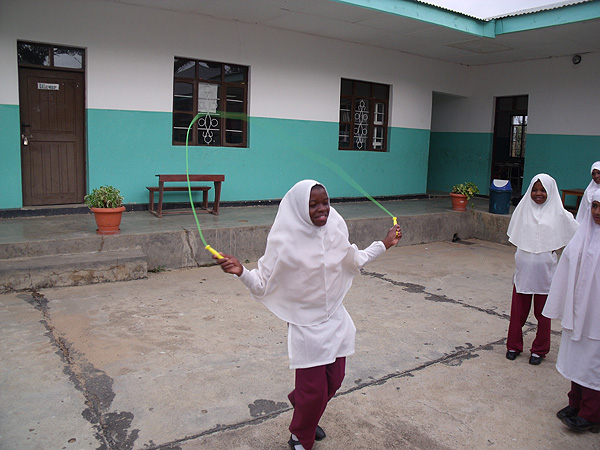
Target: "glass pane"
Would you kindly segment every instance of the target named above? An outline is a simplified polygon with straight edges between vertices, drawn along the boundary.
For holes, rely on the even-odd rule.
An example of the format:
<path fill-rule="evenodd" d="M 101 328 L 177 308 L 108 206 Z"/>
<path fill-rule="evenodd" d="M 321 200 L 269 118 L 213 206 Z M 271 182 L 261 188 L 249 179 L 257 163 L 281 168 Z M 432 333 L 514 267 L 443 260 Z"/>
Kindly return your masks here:
<path fill-rule="evenodd" d="M 227 64 L 223 66 L 225 77 L 224 75 L 224 80 L 228 82 L 243 83 L 247 82 L 247 67 L 234 65 L 227 65 Z"/>
<path fill-rule="evenodd" d="M 179 58 L 175 58 L 174 63 L 174 73 L 175 77 L 195 78 L 195 61 L 186 59 Z"/>
<path fill-rule="evenodd" d="M 244 102 L 244 89 L 240 87 L 228 87 L 226 90 L 226 111 L 229 113 L 245 113 Z"/>
<path fill-rule="evenodd" d="M 48 46 L 22 43 L 18 43 L 18 59 L 19 63 L 40 65 L 43 66 L 50 66 L 50 56 L 49 58 L 50 49 Z"/>
<path fill-rule="evenodd" d="M 379 125 L 383 125 L 385 120 L 385 104 L 383 103 L 375 103 L 374 124 Z"/>
<path fill-rule="evenodd" d="M 193 115 L 191 114 L 180 113 L 177 113 L 173 114 L 173 126 L 176 128 L 185 128 L 186 130 L 193 119 Z"/>
<path fill-rule="evenodd" d="M 188 132 L 189 125 L 193 119 L 193 115 L 189 114 L 174 113 L 173 116 L 173 141 L 180 143 L 185 143 Z M 192 135 L 191 130 L 190 131 L 190 140 Z"/>
<path fill-rule="evenodd" d="M 177 143 L 181 143 L 185 144 L 187 133 L 187 129 L 174 128 L 173 131 L 173 141 Z M 191 137 L 191 132 L 190 135 Z"/>
<path fill-rule="evenodd" d="M 373 145 L 373 149 L 379 150 L 383 149 L 384 137 L 384 128 L 382 127 L 374 127 Z"/>
<path fill-rule="evenodd" d="M 218 108 L 219 96 L 219 84 L 198 83 L 198 112 L 216 113 Z"/>
<path fill-rule="evenodd" d="M 243 136 L 242 121 L 236 120 L 232 120 L 228 119 L 226 122 L 226 142 L 229 144 L 236 144 L 238 145 L 243 143 Z"/>
<path fill-rule="evenodd" d="M 339 148 L 349 148 L 350 146 L 350 125 L 348 124 L 340 124 L 339 129 Z"/>
<path fill-rule="evenodd" d="M 370 97 L 371 95 L 371 83 L 356 81 L 355 84 L 355 90 L 354 94 L 357 96 L 364 97 Z"/>
<path fill-rule="evenodd" d="M 343 79 L 341 81 L 341 94 L 344 95 L 352 96 L 353 92 L 353 83 L 351 80 Z"/>
<path fill-rule="evenodd" d="M 198 78 L 202 80 L 213 81 L 221 81 L 221 63 L 202 62 L 198 62 Z"/>
<path fill-rule="evenodd" d="M 369 101 L 366 99 L 359 99 L 355 105 L 354 118 L 354 148 L 358 150 L 367 150 L 369 139 Z"/>
<path fill-rule="evenodd" d="M 54 66 L 58 67 L 79 69 L 83 69 L 83 65 L 84 51 L 80 49 L 61 47 L 54 47 Z"/>
<path fill-rule="evenodd" d="M 389 96 L 389 86 L 381 84 L 374 84 L 373 87 L 373 97 L 379 99 L 388 100 Z"/>
<path fill-rule="evenodd" d="M 174 83 L 174 92 L 173 107 L 174 111 L 184 111 L 193 112 L 193 87 L 192 83 Z"/>
<path fill-rule="evenodd" d="M 340 116 L 339 121 L 342 122 L 350 122 L 351 120 L 351 105 L 352 103 L 350 99 L 341 99 L 340 102 Z"/>

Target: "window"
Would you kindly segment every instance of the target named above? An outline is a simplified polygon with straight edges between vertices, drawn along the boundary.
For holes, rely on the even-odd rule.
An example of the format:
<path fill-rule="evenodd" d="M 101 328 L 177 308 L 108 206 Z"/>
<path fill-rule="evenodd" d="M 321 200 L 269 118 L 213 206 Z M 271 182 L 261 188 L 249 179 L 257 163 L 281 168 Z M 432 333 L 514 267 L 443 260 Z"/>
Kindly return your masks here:
<path fill-rule="evenodd" d="M 17 46 L 19 66 L 41 66 L 51 68 L 56 68 L 75 69 L 82 70 L 84 67 L 84 49 L 56 46 L 44 44 L 39 44 L 22 42 L 18 42 Z"/>
<path fill-rule="evenodd" d="M 526 115 L 513 115 L 511 118 L 511 138 L 510 157 L 524 158 L 526 139 L 527 117 Z"/>
<path fill-rule="evenodd" d="M 381 84 L 353 80 L 341 79 L 339 130 L 339 150 L 387 151 L 387 130 L 389 103 L 389 86 Z"/>
<path fill-rule="evenodd" d="M 202 114 L 190 131 L 189 145 L 208 146 L 247 147 L 247 111 L 248 67 L 244 66 L 224 63 L 201 61 L 175 57 L 174 62 L 173 116 L 173 145 L 185 145 L 189 125 L 198 113 Z"/>

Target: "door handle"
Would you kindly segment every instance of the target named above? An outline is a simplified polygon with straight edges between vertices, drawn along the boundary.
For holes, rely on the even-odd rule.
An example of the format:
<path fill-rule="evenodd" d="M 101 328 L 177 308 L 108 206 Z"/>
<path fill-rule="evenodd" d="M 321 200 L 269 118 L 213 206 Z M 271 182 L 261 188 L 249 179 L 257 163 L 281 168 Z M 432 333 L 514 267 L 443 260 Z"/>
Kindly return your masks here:
<path fill-rule="evenodd" d="M 28 146 L 29 144 L 29 139 L 33 137 L 33 135 L 28 135 L 22 134 L 22 142 L 24 146 Z"/>

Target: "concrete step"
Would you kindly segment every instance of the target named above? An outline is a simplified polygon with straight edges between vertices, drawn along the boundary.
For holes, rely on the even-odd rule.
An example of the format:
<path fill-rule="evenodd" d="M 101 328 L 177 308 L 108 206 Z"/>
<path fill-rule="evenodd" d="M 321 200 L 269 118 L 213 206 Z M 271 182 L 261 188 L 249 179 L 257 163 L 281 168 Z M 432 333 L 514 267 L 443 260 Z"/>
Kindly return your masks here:
<path fill-rule="evenodd" d="M 0 294 L 12 291 L 29 290 L 59 286 L 72 286 L 114 281 L 122 281 L 143 278 L 147 277 L 147 257 L 139 247 L 126 249 L 112 250 L 13 258 L 0 260 Z"/>

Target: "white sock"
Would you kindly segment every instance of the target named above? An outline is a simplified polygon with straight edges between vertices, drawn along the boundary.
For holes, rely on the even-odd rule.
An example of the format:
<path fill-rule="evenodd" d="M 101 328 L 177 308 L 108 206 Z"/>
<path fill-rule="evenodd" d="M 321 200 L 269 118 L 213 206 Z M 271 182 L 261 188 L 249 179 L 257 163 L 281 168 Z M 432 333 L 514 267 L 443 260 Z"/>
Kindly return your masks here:
<path fill-rule="evenodd" d="M 294 446 L 294 449 L 297 450 L 305 450 L 303 446 L 300 444 L 298 444 Z M 291 436 L 293 440 L 298 441 L 299 441 L 297 437 L 293 434 Z"/>
<path fill-rule="evenodd" d="M 532 356 L 534 357 L 538 357 L 540 356 L 534 353 L 532 353 Z"/>

